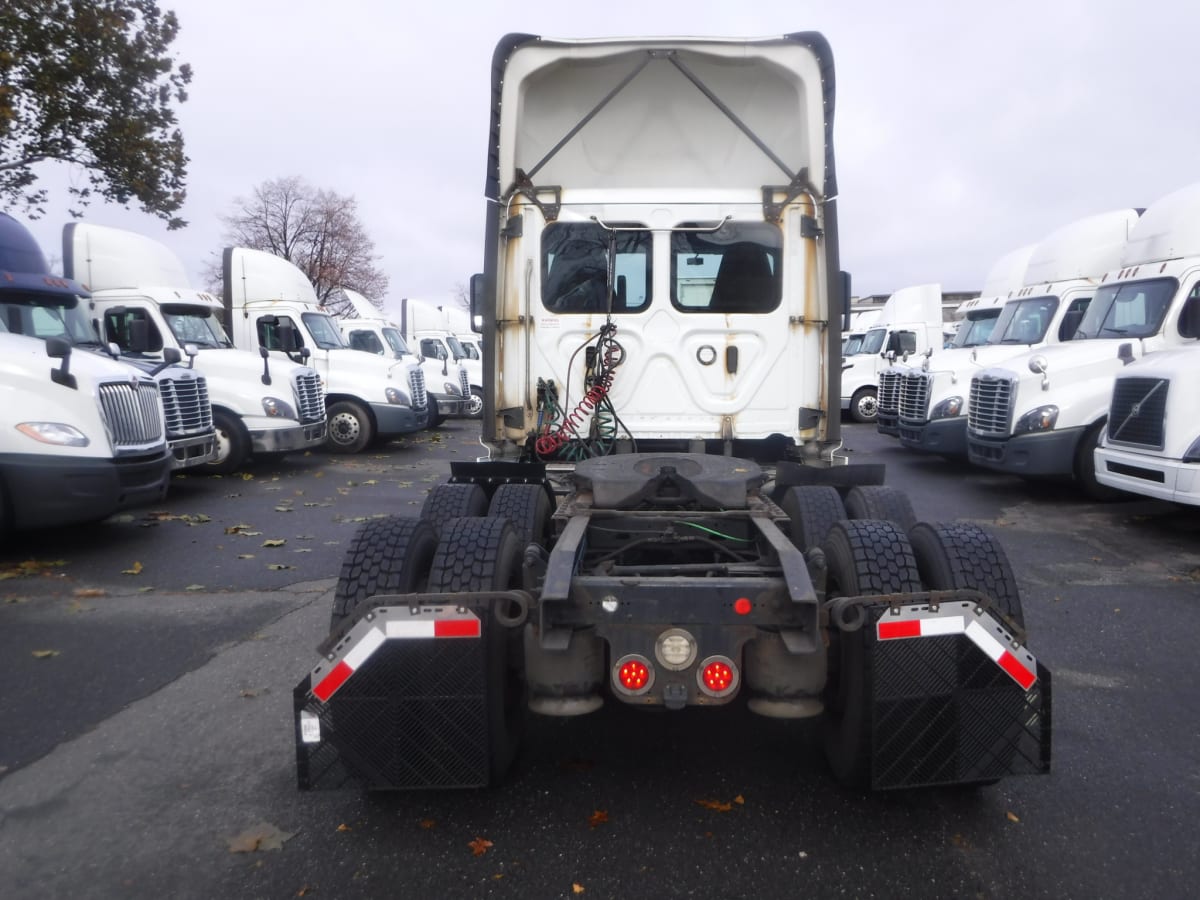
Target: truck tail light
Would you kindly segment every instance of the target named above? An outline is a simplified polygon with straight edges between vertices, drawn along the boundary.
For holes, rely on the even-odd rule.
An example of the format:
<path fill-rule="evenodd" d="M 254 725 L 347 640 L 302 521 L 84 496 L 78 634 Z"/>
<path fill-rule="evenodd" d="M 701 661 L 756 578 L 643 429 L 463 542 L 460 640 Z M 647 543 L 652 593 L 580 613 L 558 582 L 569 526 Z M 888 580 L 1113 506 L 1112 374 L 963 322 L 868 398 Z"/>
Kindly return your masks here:
<path fill-rule="evenodd" d="M 622 657 L 613 668 L 613 677 L 617 688 L 627 695 L 639 695 L 648 691 L 653 683 L 654 677 L 654 671 L 648 659 L 640 655 L 632 654 Z"/>
<path fill-rule="evenodd" d="M 704 693 L 714 697 L 721 697 L 729 695 L 736 690 L 740 679 L 738 669 L 731 659 L 723 656 L 712 656 L 702 662 L 697 675 L 699 687 Z"/>

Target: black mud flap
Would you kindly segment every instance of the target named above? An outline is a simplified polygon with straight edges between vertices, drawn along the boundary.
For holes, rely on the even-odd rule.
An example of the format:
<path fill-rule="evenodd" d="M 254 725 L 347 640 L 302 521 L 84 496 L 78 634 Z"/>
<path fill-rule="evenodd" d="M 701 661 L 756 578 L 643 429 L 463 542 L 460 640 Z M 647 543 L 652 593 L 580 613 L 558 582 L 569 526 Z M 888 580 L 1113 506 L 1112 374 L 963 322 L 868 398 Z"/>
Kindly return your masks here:
<path fill-rule="evenodd" d="M 1051 675 L 993 615 L 971 602 L 955 602 L 938 605 L 875 607 L 869 618 L 872 698 L 872 788 L 883 789 L 989 782 L 1006 776 L 1049 773 L 1051 755 Z"/>
<path fill-rule="evenodd" d="M 487 663 L 487 617 L 461 607 L 421 607 L 419 612 L 402 606 L 376 608 L 360 619 L 329 652 L 326 657 L 294 690 L 295 731 L 298 783 L 301 790 L 352 786 L 369 789 L 400 789 L 482 787 L 489 783 L 489 733 L 485 674 Z"/>

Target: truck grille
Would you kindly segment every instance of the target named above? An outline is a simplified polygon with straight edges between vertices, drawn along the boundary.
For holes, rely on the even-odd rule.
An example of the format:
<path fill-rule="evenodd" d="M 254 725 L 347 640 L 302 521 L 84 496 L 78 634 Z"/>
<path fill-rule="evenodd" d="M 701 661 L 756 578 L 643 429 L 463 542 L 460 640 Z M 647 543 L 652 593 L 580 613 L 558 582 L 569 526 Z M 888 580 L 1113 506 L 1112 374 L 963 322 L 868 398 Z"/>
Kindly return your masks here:
<path fill-rule="evenodd" d="M 418 367 L 414 366 L 409 369 L 409 380 L 412 396 L 413 409 L 426 409 L 428 404 L 424 372 Z"/>
<path fill-rule="evenodd" d="M 300 422 L 305 423 L 319 422 L 325 419 L 326 414 L 324 393 L 321 386 L 319 374 L 313 373 L 296 375 L 294 386 L 298 402 L 298 413 Z"/>
<path fill-rule="evenodd" d="M 898 372 L 889 369 L 881 372 L 878 379 L 877 396 L 878 410 L 884 413 L 895 412 L 898 408 L 898 391 L 902 377 Z"/>
<path fill-rule="evenodd" d="M 167 434 L 169 438 L 207 433 L 213 430 L 212 415 L 206 380 L 201 376 L 187 378 L 160 377 L 159 385 L 165 416 Z"/>
<path fill-rule="evenodd" d="M 1155 449 L 1163 449 L 1165 409 L 1170 381 L 1164 379 L 1136 377 L 1117 378 L 1114 386 L 1107 428 L 1108 439 L 1122 444 L 1130 444 Z"/>
<path fill-rule="evenodd" d="M 470 397 L 470 385 L 468 373 L 464 367 L 460 367 L 459 372 L 459 376 L 460 386 L 464 397 Z"/>
<path fill-rule="evenodd" d="M 902 378 L 899 390 L 899 416 L 902 421 L 924 423 L 928 421 L 928 407 L 931 377 L 924 373 L 909 373 Z"/>
<path fill-rule="evenodd" d="M 1016 380 L 982 374 L 972 378 L 969 398 L 968 427 L 971 432 L 983 436 L 1007 437 L 1010 432 L 1011 410 Z"/>
<path fill-rule="evenodd" d="M 158 384 L 148 381 L 133 382 L 112 382 L 99 385 L 98 393 L 102 414 L 111 435 L 115 450 L 139 450 L 163 441 L 164 431 L 163 409 Z"/>

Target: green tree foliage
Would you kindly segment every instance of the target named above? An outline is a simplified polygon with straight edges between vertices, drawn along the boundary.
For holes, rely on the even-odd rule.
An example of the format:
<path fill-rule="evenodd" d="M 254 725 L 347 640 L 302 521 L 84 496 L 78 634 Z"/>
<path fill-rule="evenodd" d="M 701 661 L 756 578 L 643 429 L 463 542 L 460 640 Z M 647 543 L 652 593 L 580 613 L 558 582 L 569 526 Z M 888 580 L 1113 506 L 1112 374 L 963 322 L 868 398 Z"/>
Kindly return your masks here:
<path fill-rule="evenodd" d="M 187 224 L 176 216 L 184 201 L 187 159 L 172 104 L 185 102 L 192 73 L 188 63 L 177 64 L 168 51 L 180 28 L 174 12 L 162 12 L 154 0 L 0 0 L 0 201 L 35 217 L 44 214 L 49 191 L 38 187 L 38 164 L 52 160 L 79 167 L 85 175 L 69 188 L 73 204 L 83 208 L 96 196 L 127 206 L 136 198 L 143 210 L 166 220 L 171 229 Z"/>
<path fill-rule="evenodd" d="M 339 289 L 346 288 L 357 291 L 378 305 L 387 290 L 389 279 L 375 264 L 380 257 L 374 253 L 374 246 L 358 216 L 356 199 L 327 190 L 314 188 L 297 175 L 265 182 L 255 188 L 251 197 L 234 199 L 234 212 L 221 218 L 226 230 L 224 237 L 229 244 L 268 252 L 287 259 L 304 272 L 312 283 L 319 300 L 335 315 L 350 310 L 350 305 Z M 206 270 L 206 280 L 214 285 L 220 282 L 220 268 L 214 265 Z"/>

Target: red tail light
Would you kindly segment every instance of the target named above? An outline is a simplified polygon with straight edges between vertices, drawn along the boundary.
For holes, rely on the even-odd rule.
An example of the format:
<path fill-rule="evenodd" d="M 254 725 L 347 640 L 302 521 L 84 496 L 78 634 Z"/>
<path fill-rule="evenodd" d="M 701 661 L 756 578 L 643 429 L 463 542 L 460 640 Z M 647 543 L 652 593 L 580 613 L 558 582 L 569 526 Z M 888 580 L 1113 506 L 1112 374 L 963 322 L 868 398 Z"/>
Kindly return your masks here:
<path fill-rule="evenodd" d="M 633 695 L 642 694 L 649 690 L 654 680 L 654 672 L 648 659 L 636 654 L 630 654 L 620 659 L 613 668 L 613 677 L 617 687 L 625 693 Z"/>
<path fill-rule="evenodd" d="M 736 666 L 729 658 L 721 656 L 713 656 L 703 661 L 697 676 L 699 687 L 705 693 L 714 697 L 720 697 L 728 695 L 737 688 L 739 681 L 739 674 Z"/>

